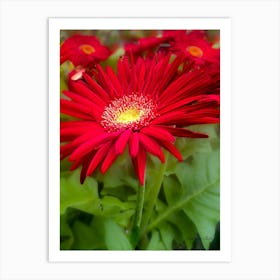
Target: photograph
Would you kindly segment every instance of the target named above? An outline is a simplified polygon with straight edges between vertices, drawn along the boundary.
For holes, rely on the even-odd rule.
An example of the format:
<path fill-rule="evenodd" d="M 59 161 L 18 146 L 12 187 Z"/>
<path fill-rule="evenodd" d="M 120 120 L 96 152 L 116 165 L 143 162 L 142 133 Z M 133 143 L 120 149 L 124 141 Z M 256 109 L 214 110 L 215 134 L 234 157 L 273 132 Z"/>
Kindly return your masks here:
<path fill-rule="evenodd" d="M 163 30 L 76 30 L 60 29 L 60 214 L 60 250 L 220 250 L 220 30 L 191 29 Z"/>

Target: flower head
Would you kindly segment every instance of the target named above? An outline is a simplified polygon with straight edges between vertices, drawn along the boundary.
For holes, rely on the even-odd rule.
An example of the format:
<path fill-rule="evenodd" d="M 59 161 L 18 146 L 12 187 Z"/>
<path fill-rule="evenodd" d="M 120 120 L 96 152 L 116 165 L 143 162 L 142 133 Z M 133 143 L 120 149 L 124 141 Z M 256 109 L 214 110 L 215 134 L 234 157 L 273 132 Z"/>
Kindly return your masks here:
<path fill-rule="evenodd" d="M 183 34 L 179 34 L 182 36 L 174 36 L 174 39 L 170 43 L 171 47 L 170 50 L 177 54 L 183 54 L 186 59 L 199 65 L 203 65 L 208 63 L 217 64 L 218 66 L 220 59 L 220 53 L 219 49 L 214 49 L 211 43 L 208 42 L 206 38 L 205 33 L 200 30 L 198 31 L 193 31 Z"/>
<path fill-rule="evenodd" d="M 145 52 L 149 55 L 154 54 L 154 52 L 152 52 L 162 44 L 166 42 L 169 39 L 166 37 L 161 36 L 159 37 L 148 37 L 139 39 L 137 42 L 131 43 L 127 43 L 125 46 L 125 50 L 126 54 L 130 55 L 132 54 L 136 57 L 140 56 Z"/>
<path fill-rule="evenodd" d="M 84 71 L 83 78 L 72 84 L 72 91 L 64 91 L 64 95 L 69 99 L 61 99 L 61 113 L 69 115 L 77 119 L 61 123 L 61 154 L 62 158 L 68 157 L 73 163 L 72 170 L 82 165 L 81 178 L 81 183 L 100 166 L 101 173 L 105 173 L 118 156 L 122 154 L 127 146 L 135 171 L 142 186 L 145 180 L 146 157 L 148 153 L 159 158 L 161 162 L 165 161 L 162 148 L 168 151 L 179 160 L 183 160 L 181 154 L 174 145 L 175 137 L 203 138 L 208 136 L 184 128 L 189 125 L 198 124 L 215 123 L 219 122 L 219 79 L 208 74 L 202 69 L 190 70 L 180 56 L 171 62 L 170 55 L 145 59 L 139 58 L 136 63 L 130 63 L 126 57 L 118 61 L 117 74 L 108 66 L 105 71 L 98 64 L 93 78 Z"/>
<path fill-rule="evenodd" d="M 95 36 L 77 35 L 73 35 L 64 41 L 61 46 L 60 51 L 60 62 L 61 64 L 68 60 L 72 62 L 76 66 L 80 66 L 87 67 L 99 62 L 107 59 L 111 52 L 106 46 L 103 46 Z"/>

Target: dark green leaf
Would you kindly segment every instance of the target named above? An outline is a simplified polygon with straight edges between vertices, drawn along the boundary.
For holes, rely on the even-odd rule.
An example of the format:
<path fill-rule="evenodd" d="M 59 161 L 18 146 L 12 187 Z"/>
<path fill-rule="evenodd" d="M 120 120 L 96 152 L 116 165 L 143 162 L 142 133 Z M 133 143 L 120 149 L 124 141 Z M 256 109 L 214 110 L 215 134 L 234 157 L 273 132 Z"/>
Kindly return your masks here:
<path fill-rule="evenodd" d="M 72 229 L 73 231 L 74 238 L 74 242 L 72 246 L 72 249 L 77 250 L 99 250 L 106 249 L 106 247 L 104 241 L 102 229 L 102 224 L 93 221 L 92 225 L 87 225 L 77 220 L 73 225 Z"/>
<path fill-rule="evenodd" d="M 70 249 L 71 246 L 73 242 L 73 235 L 69 225 L 67 221 L 66 215 L 62 215 L 61 217 L 60 215 L 60 248 L 61 250 L 65 250 Z"/>

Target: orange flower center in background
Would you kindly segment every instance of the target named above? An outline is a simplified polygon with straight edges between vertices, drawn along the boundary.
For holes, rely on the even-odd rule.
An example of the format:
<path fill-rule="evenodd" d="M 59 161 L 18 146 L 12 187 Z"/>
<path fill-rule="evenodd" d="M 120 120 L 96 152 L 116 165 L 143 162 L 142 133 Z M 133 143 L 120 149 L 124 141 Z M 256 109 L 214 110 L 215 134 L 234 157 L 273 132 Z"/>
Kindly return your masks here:
<path fill-rule="evenodd" d="M 90 54 L 94 53 L 95 52 L 95 48 L 90 45 L 86 44 L 84 44 L 80 46 L 80 48 L 84 53 L 89 55 Z"/>
<path fill-rule="evenodd" d="M 155 118 L 156 114 L 155 115 L 156 108 L 154 102 L 150 99 L 142 95 L 133 93 L 133 94 L 121 97 L 112 101 L 110 105 L 106 106 L 102 115 L 102 120 L 101 122 L 102 126 L 110 131 L 114 131 L 129 128 L 137 130 L 149 124 L 150 121 Z"/>
<path fill-rule="evenodd" d="M 193 56 L 199 58 L 201 58 L 203 55 L 203 51 L 201 50 L 202 49 L 196 46 L 188 46 L 186 50 Z"/>

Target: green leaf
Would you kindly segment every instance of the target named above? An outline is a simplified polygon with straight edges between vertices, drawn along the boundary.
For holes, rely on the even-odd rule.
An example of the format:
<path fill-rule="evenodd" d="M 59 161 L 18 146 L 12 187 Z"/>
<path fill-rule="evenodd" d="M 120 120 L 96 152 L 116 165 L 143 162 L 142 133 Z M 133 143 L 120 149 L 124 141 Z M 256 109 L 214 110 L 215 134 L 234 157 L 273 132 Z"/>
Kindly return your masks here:
<path fill-rule="evenodd" d="M 215 233 L 215 229 L 217 224 L 220 219 L 220 215 L 219 208 L 220 210 L 219 187 L 219 181 L 208 188 L 199 195 L 195 196 L 183 209 L 185 213 L 189 216 L 196 226 L 200 236 L 203 245 L 205 249 L 209 249 L 210 243 L 214 239 Z"/>
<path fill-rule="evenodd" d="M 163 244 L 164 244 L 165 250 L 172 250 L 172 244 L 174 237 L 173 231 L 171 226 L 167 223 L 163 223 L 159 228 L 160 237 Z"/>
<path fill-rule="evenodd" d="M 187 165 L 186 163 L 179 165 L 176 170 L 176 174 L 184 189 L 184 197 L 182 202 L 186 201 L 188 203 L 182 203 L 183 210 L 187 216 L 191 219 L 196 226 L 197 229 L 204 247 L 208 250 L 211 241 L 213 240 L 215 233 L 215 227 L 220 218 L 220 214 L 219 209 L 220 209 L 219 172 L 219 151 L 213 151 L 212 153 L 206 154 L 197 154 Z"/>
<path fill-rule="evenodd" d="M 208 125 L 195 125 L 187 127 L 187 129 L 197 132 L 203 133 L 208 135 L 208 138 L 182 138 L 178 137 L 175 144 L 178 149 L 182 155 L 184 159 L 186 159 L 198 153 L 208 153 L 215 149 L 219 148 L 219 124 L 210 124 Z M 169 156 L 166 161 L 166 166 L 165 175 L 174 174 L 176 168 L 178 164 L 178 160 L 172 156 Z"/>
<path fill-rule="evenodd" d="M 146 249 L 147 250 L 165 250 L 165 247 L 160 237 L 160 234 L 158 230 L 154 230 L 153 232 L 152 230 L 152 236 L 150 241 Z"/>
<path fill-rule="evenodd" d="M 104 222 L 104 232 L 105 242 L 108 250 L 132 250 L 132 247 L 129 241 L 127 236 L 122 229 L 122 228 L 110 219 L 105 219 Z"/>
<path fill-rule="evenodd" d="M 80 184 L 79 177 L 79 171 L 73 172 L 69 177 L 60 179 L 60 213 L 64 215 L 66 208 L 71 207 L 76 208 L 89 213 L 93 213 L 92 208 L 98 208 L 98 192 L 97 183 L 93 178 L 88 178 L 83 185 Z"/>
<path fill-rule="evenodd" d="M 105 246 L 104 239 L 102 229 L 102 225 L 101 225 L 98 220 L 97 224 L 96 221 L 91 224 L 93 225 L 88 225 L 78 220 L 76 221 L 75 221 L 72 228 L 74 237 L 74 242 L 71 249 L 78 250 L 101 250 L 106 249 L 106 244 Z"/>
<path fill-rule="evenodd" d="M 132 247 L 129 241 L 127 236 L 124 231 L 123 228 L 118 225 L 111 219 L 99 216 L 93 218 L 91 222 L 87 224 L 78 220 L 75 221 L 72 227 L 74 239 L 74 242 L 71 249 L 80 250 L 132 250 Z"/>
<path fill-rule="evenodd" d="M 107 173 L 103 174 L 99 171 L 100 172 L 96 172 L 96 177 L 99 181 L 103 183 L 104 187 L 103 192 L 106 192 L 108 188 L 113 188 L 122 186 L 126 186 L 126 188 L 132 188 L 130 191 L 134 190 L 135 193 L 137 189 L 139 184 L 134 171 L 127 149 L 126 150 L 123 155 L 117 158 L 117 159 L 112 165 L 106 172 Z"/>
<path fill-rule="evenodd" d="M 183 211 L 178 211 L 177 213 L 173 213 L 175 214 L 169 216 L 168 221 L 169 221 L 179 230 L 186 245 L 187 249 L 192 249 L 192 246 L 195 239 L 197 235 L 197 230 L 195 225 Z"/>
<path fill-rule="evenodd" d="M 129 222 L 135 211 L 135 201 L 131 202 L 123 202 L 117 198 L 115 197 L 110 196 L 106 196 L 100 200 L 101 210 L 96 211 L 92 214 L 97 215 L 101 215 L 107 217 L 111 217 L 114 221 L 120 225 L 124 226 L 128 226 Z"/>
<path fill-rule="evenodd" d="M 183 210 L 187 216 L 191 219 L 201 237 L 204 246 L 207 250 L 211 241 L 214 237 L 215 227 L 220 218 L 219 211 L 219 150 L 216 150 L 209 153 L 199 153 L 193 156 L 191 160 L 181 163 L 176 166 L 175 175 L 178 177 L 171 176 L 165 177 L 163 185 L 168 206 L 165 210 L 158 214 L 157 218 L 152 221 L 147 229 L 150 231 L 154 228 L 157 227 L 167 219 L 170 219 L 171 215 L 175 215 L 178 211 Z M 191 232 L 196 232 L 192 227 Z M 190 247 L 190 243 L 188 242 L 187 246 Z"/>
<path fill-rule="evenodd" d="M 60 215 L 60 248 L 61 250 L 65 250 L 70 249 L 70 248 L 72 244 L 74 239 L 73 240 L 73 235 L 70 227 L 67 221 L 66 215 L 62 215 L 61 217 Z"/>

